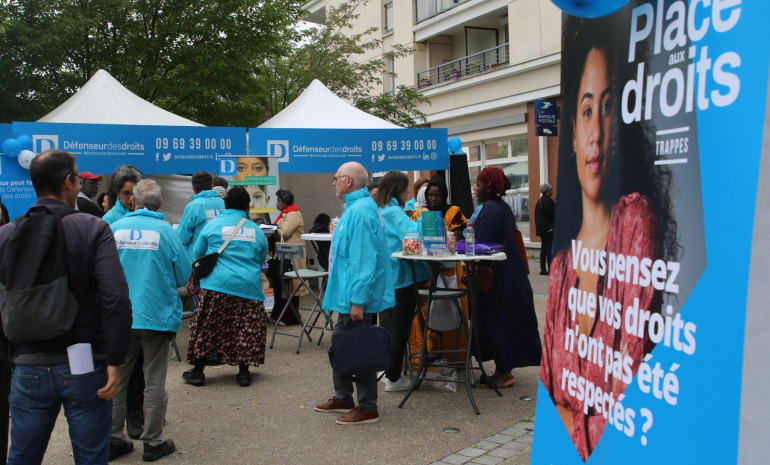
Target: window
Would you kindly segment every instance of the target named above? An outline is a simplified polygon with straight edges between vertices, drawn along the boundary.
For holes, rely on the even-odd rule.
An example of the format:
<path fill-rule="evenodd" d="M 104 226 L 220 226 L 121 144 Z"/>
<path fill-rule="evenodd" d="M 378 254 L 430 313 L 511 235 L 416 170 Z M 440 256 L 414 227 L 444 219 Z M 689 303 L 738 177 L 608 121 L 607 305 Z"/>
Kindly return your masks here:
<path fill-rule="evenodd" d="M 385 93 L 395 93 L 395 78 L 394 59 L 388 58 L 386 60 L 387 72 L 386 72 L 383 80 L 384 88 Z"/>
<path fill-rule="evenodd" d="M 463 149 L 468 155 L 469 175 L 472 186 L 480 172 L 486 167 L 493 166 L 502 169 L 505 175 L 511 182 L 511 189 L 517 190 L 509 202 L 515 210 L 517 225 L 525 240 L 529 240 L 530 233 L 529 224 L 529 212 L 528 189 L 529 185 L 528 164 L 528 141 L 526 136 L 508 139 L 487 141 L 467 145 Z"/>
<path fill-rule="evenodd" d="M 384 29 L 387 34 L 393 30 L 393 2 L 391 1 L 384 5 L 385 11 L 385 17 L 384 15 L 385 22 Z"/>

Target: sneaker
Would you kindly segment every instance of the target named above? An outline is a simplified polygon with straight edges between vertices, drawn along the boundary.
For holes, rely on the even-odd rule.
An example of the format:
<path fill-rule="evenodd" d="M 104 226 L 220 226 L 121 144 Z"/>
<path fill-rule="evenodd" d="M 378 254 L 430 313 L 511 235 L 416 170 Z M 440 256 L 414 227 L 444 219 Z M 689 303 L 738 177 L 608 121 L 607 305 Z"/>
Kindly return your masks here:
<path fill-rule="evenodd" d="M 350 410 L 355 408 L 354 402 L 346 403 L 337 402 L 335 398 L 331 398 L 326 402 L 315 406 L 315 411 L 320 412 L 348 413 Z"/>
<path fill-rule="evenodd" d="M 353 410 L 349 411 L 346 415 L 337 419 L 336 423 L 340 425 L 353 425 L 371 423 L 379 422 L 379 416 L 377 411 L 371 412 L 366 411 L 360 406 L 356 406 Z"/>
<path fill-rule="evenodd" d="M 407 391 L 412 387 L 412 383 L 407 379 L 403 377 L 399 377 L 398 381 L 392 381 L 385 377 L 385 392 L 392 392 Z"/>
<path fill-rule="evenodd" d="M 120 457 L 128 454 L 134 450 L 134 444 L 130 441 L 126 444 L 117 444 L 110 442 L 109 447 L 109 461 L 112 461 Z"/>
<path fill-rule="evenodd" d="M 140 411 L 133 410 L 127 412 L 126 417 L 126 425 L 127 435 L 132 439 L 140 439 L 141 435 L 143 431 L 142 419 L 142 415 Z"/>
<path fill-rule="evenodd" d="M 155 461 L 163 457 L 171 454 L 175 452 L 176 448 L 174 442 L 171 440 L 166 440 L 165 442 L 157 446 L 151 446 L 147 443 L 144 444 L 143 460 L 148 462 Z"/>
<path fill-rule="evenodd" d="M 205 380 L 205 373 L 198 373 L 191 369 L 187 371 L 182 374 L 182 379 L 189 384 L 196 386 L 204 386 Z"/>
<path fill-rule="evenodd" d="M 549 272 L 547 271 L 542 271 L 541 270 L 540 275 L 543 275 L 548 276 L 549 274 Z"/>
<path fill-rule="evenodd" d="M 244 371 L 246 372 L 239 372 L 236 376 L 236 380 L 241 387 L 246 387 L 250 385 L 252 381 L 252 377 L 250 372 L 248 371 Z"/>

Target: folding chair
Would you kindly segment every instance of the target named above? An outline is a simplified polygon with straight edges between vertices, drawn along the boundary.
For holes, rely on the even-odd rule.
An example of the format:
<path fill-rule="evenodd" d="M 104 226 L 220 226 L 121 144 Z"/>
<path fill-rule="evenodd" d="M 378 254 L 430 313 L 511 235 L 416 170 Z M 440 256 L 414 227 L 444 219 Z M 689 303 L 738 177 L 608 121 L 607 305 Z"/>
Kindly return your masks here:
<path fill-rule="evenodd" d="M 312 342 L 310 332 L 314 329 L 321 329 L 322 333 L 318 341 L 319 346 L 327 328 L 333 329 L 333 324 L 331 319 L 332 313 L 323 310 L 321 297 L 323 293 L 323 279 L 329 276 L 328 272 L 305 269 L 284 272 L 284 260 L 303 259 L 303 244 L 298 244 L 275 243 L 275 252 L 280 261 L 280 274 L 284 283 L 283 287 L 287 302 L 276 321 L 273 331 L 270 347 L 272 349 L 274 345 L 274 341 L 277 334 L 300 338 L 295 352 L 299 355 L 304 335 Z M 303 321 L 298 310 L 310 310 L 310 314 L 304 322 L 301 331 L 298 335 L 278 331 L 279 323 L 290 306 L 299 321 Z M 302 307 L 296 308 L 292 302 L 292 298 L 304 286 L 316 301 L 313 307 Z M 310 286 L 307 280 L 321 278 L 321 289 L 317 295 Z M 299 280 L 300 283 L 289 296 L 287 284 L 294 280 Z M 323 326 L 315 325 L 322 314 L 326 318 Z M 311 318 L 317 313 L 316 317 L 311 325 Z"/>

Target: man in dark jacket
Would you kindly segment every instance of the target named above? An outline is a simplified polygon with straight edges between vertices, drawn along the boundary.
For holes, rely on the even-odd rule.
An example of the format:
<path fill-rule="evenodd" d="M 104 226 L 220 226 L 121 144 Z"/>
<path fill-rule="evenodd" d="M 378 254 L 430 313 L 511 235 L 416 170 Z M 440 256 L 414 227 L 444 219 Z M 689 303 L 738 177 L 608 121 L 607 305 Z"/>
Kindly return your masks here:
<path fill-rule="evenodd" d="M 70 331 L 62 336 L 47 340 L 17 340 L 10 344 L 4 332 L 0 330 L 0 356 L 16 365 L 10 395 L 12 424 L 11 431 L 11 447 L 7 463 L 41 463 L 62 404 L 67 418 L 75 463 L 108 463 L 111 424 L 112 398 L 117 394 L 120 378 L 120 368 L 125 362 L 130 343 L 132 319 L 128 289 L 113 235 L 107 223 L 91 215 L 76 212 L 61 219 L 67 245 L 67 272 L 69 289 L 80 304 L 78 314 Z M 39 200 L 35 205 L 51 209 L 74 208 L 80 191 L 78 170 L 74 157 L 65 152 L 56 150 L 41 154 L 31 163 L 30 176 Z M 85 374 L 71 375 L 66 347 L 78 343 L 89 343 L 92 348 L 95 371 Z M 0 228 L 0 264 L 4 264 L 10 241 L 18 225 L 11 223 Z"/>
<path fill-rule="evenodd" d="M 91 199 L 97 195 L 103 176 L 97 176 L 89 172 L 82 172 L 80 175 L 80 192 L 77 198 L 77 207 L 80 211 L 102 218 L 104 214 L 101 208 L 94 203 Z"/>
<path fill-rule="evenodd" d="M 537 203 L 535 211 L 535 217 L 536 233 L 541 239 L 540 262 L 541 270 L 540 275 L 549 275 L 549 272 L 552 259 L 552 246 L 554 222 L 555 210 L 555 201 L 551 198 L 553 194 L 552 185 L 545 183 L 540 186 L 542 196 Z"/>

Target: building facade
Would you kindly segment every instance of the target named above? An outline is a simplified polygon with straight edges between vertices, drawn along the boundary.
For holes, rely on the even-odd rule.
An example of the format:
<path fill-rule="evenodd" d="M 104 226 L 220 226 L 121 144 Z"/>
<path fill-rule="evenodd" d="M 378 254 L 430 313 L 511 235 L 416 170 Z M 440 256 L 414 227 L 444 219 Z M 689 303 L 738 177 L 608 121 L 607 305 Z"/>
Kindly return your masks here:
<path fill-rule="evenodd" d="M 534 234 L 534 211 L 529 215 L 530 198 L 532 207 L 540 196 L 539 185 L 548 181 L 555 187 L 558 146 L 558 137 L 536 137 L 534 123 L 534 100 L 547 98 L 559 101 L 561 49 L 561 11 L 549 0 L 370 0 L 358 7 L 359 15 L 353 33 L 376 26 L 382 38 L 382 48 L 353 59 L 364 60 L 379 58 L 395 44 L 418 46 L 421 51 L 386 65 L 398 75 L 394 78 L 384 75 L 382 92 L 392 92 L 400 85 L 413 86 L 430 99 L 430 104 L 420 108 L 427 116 L 428 127 L 447 128 L 449 137 L 460 137 L 467 155 L 471 180 L 486 166 L 496 166 L 504 170 L 516 192 L 519 207 L 518 222 L 526 241 L 540 242 Z M 310 14 L 307 21 L 323 24 L 328 9 L 340 4 L 343 0 L 313 0 L 303 6 Z M 429 173 L 412 173 L 414 179 Z"/>

